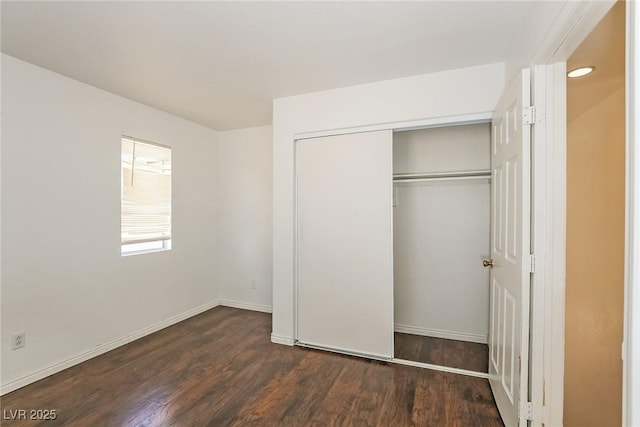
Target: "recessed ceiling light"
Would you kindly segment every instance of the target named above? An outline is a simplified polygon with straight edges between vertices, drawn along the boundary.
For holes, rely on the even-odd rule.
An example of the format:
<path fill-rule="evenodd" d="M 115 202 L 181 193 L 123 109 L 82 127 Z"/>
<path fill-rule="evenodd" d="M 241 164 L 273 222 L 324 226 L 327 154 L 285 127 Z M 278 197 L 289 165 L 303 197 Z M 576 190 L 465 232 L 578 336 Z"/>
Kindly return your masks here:
<path fill-rule="evenodd" d="M 582 67 L 574 69 L 568 72 L 567 76 L 570 78 L 582 77 L 594 71 L 596 67 L 592 66 L 587 66 L 589 67 Z"/>

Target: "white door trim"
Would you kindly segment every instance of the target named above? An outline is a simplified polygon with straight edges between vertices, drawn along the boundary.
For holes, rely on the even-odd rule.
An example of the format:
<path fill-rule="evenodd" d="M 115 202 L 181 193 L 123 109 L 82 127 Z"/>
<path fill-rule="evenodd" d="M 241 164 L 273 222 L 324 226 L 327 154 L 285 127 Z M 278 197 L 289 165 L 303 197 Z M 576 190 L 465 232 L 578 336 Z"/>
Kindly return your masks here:
<path fill-rule="evenodd" d="M 640 162 L 640 131 L 637 118 L 640 111 L 640 87 L 637 74 L 640 70 L 638 60 L 640 53 L 640 9 L 635 2 L 629 0 L 626 4 L 627 10 L 626 20 L 627 26 L 626 86 L 627 104 L 626 120 L 627 126 L 626 174 L 627 198 L 625 255 L 626 253 L 625 318 L 623 357 L 623 425 L 635 426 L 640 425 L 640 406 L 636 404 L 640 399 L 640 170 L 638 166 Z"/>
<path fill-rule="evenodd" d="M 349 134 L 382 130 L 400 131 L 418 129 L 461 125 L 490 122 L 493 112 L 490 111 L 477 113 L 437 117 L 407 121 L 394 122 L 348 128 L 328 129 L 294 134 L 294 140 L 298 140 L 321 137 Z"/>
<path fill-rule="evenodd" d="M 565 62 L 534 67 L 533 95 L 538 117 L 532 136 L 532 163 L 533 175 L 532 206 L 533 248 L 536 258 L 536 267 L 532 286 L 530 392 L 533 415 L 532 426 L 550 425 L 561 426 L 563 421 L 565 284 L 566 223 L 566 69 Z"/>
<path fill-rule="evenodd" d="M 583 1 L 566 1 L 561 11 L 533 56 L 532 63 L 540 65 L 566 61 L 573 52 L 613 6 L 617 0 L 587 0 Z"/>
<path fill-rule="evenodd" d="M 532 201 L 533 219 L 532 241 L 535 247 L 536 269 L 534 276 L 532 300 L 530 390 L 533 414 L 532 426 L 550 425 L 563 426 L 564 379 L 565 258 L 566 254 L 566 60 L 610 9 L 615 4 L 615 0 L 591 0 L 582 2 L 566 2 L 561 12 L 532 58 L 531 66 L 534 71 L 532 100 L 538 114 L 532 141 L 533 183 Z"/>

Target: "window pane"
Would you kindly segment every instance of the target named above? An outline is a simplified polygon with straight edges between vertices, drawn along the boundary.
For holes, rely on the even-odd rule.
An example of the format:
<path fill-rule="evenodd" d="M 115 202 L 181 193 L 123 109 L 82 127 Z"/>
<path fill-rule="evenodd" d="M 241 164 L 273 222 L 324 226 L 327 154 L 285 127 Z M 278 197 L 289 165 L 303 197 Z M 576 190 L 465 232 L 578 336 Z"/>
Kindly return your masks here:
<path fill-rule="evenodd" d="M 122 137 L 122 166 L 121 241 L 122 245 L 129 245 L 133 243 L 160 242 L 171 239 L 171 148 Z"/>

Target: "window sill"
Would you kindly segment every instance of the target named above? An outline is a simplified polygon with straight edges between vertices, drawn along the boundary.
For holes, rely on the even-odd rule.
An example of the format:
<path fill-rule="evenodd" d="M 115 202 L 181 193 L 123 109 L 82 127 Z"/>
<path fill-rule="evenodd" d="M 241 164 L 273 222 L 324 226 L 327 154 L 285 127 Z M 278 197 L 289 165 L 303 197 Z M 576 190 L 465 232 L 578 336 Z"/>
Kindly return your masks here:
<path fill-rule="evenodd" d="M 171 251 L 171 248 L 160 248 L 156 249 L 147 249 L 132 251 L 125 252 L 121 252 L 121 257 L 126 257 L 136 255 L 152 253 L 163 252 Z"/>

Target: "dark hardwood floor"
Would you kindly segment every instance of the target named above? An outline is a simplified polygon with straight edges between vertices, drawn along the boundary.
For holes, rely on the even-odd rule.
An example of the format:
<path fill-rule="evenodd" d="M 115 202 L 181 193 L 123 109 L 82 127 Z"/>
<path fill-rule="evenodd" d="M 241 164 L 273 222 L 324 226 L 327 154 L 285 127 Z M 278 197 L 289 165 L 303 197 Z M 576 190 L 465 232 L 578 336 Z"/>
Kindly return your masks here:
<path fill-rule="evenodd" d="M 396 332 L 394 336 L 394 353 L 395 358 L 408 360 L 486 373 L 488 372 L 488 346 L 483 344 L 423 336 Z"/>
<path fill-rule="evenodd" d="M 278 345 L 270 343 L 271 315 L 223 307 L 218 307 L 8 394 L 1 399 L 3 418 L 19 409 L 55 409 L 57 418 L 51 421 L 3 420 L 2 425 L 12 426 L 296 426 L 502 426 L 487 380 L 317 351 Z"/>

